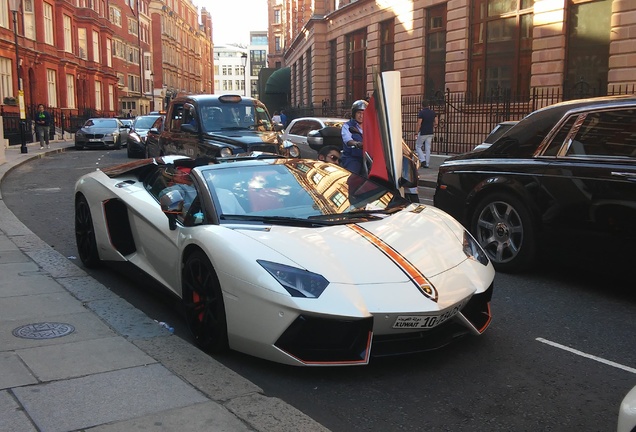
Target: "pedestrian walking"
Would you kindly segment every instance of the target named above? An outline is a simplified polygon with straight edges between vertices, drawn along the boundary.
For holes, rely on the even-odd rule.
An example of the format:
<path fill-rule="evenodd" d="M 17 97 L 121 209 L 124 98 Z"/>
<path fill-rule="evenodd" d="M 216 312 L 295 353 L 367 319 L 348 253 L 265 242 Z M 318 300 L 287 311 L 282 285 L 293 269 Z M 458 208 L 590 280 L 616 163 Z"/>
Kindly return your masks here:
<path fill-rule="evenodd" d="M 435 112 L 431 109 L 427 100 L 422 101 L 422 108 L 418 113 L 416 141 L 415 149 L 420 160 L 422 167 L 429 168 L 430 164 L 430 160 L 431 146 L 434 135 L 434 130 L 438 124 L 438 118 Z"/>
<path fill-rule="evenodd" d="M 38 109 L 35 120 L 36 126 L 36 131 L 38 138 L 40 142 L 40 149 L 44 149 L 44 144 L 48 150 L 50 148 L 49 141 L 51 118 L 50 114 L 45 110 L 43 104 L 39 104 Z"/>

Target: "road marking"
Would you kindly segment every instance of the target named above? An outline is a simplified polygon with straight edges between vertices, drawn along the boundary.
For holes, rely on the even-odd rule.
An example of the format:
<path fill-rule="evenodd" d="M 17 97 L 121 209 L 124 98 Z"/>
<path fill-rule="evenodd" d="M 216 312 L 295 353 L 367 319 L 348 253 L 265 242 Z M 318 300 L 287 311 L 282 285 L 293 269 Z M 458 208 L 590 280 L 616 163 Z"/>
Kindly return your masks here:
<path fill-rule="evenodd" d="M 580 356 L 594 360 L 598 362 L 602 363 L 636 374 L 636 368 L 633 368 L 614 362 L 589 354 L 583 352 L 548 340 L 541 338 L 536 338 L 537 341 L 544 343 L 549 345 L 575 354 Z"/>

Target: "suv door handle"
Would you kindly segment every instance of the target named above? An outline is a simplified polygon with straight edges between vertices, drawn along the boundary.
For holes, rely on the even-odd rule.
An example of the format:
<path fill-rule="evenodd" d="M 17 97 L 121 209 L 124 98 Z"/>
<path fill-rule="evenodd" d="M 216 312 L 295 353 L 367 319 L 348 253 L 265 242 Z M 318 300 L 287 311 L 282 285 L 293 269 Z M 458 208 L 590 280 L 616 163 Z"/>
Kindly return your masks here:
<path fill-rule="evenodd" d="M 630 172 L 611 172 L 611 175 L 623 178 L 629 181 L 636 182 L 636 173 Z"/>

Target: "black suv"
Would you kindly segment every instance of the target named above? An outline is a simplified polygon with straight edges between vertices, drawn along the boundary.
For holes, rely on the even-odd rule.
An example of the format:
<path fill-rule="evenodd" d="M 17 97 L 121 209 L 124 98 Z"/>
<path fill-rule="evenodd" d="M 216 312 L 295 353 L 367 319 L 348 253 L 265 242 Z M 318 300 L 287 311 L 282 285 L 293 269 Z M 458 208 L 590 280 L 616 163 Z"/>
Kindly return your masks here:
<path fill-rule="evenodd" d="M 274 126 L 264 104 L 255 99 L 238 95 L 190 95 L 175 98 L 171 101 L 166 116 L 164 129 L 159 138 L 160 155 L 177 154 L 193 157 L 204 156 L 228 156 L 253 151 L 266 152 L 285 155 L 285 151 L 278 137 L 278 128 Z"/>
<path fill-rule="evenodd" d="M 501 271 L 521 270 L 530 267 L 537 257 L 573 258 L 583 272 L 595 267 L 607 270 L 608 266 L 633 270 L 636 256 L 633 245 L 636 241 L 636 96 L 620 97 L 616 96 L 570 101 L 540 109 L 527 116 L 487 149 L 449 158 L 440 167 L 434 201 L 435 206 L 451 214 L 469 229 L 486 252 L 496 268 Z"/>

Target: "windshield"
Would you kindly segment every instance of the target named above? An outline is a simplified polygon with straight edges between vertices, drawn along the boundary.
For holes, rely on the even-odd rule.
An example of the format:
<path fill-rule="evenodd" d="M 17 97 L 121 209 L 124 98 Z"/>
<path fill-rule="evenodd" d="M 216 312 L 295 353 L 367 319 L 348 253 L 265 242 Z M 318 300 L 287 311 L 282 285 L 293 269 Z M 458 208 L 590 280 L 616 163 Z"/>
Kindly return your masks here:
<path fill-rule="evenodd" d="M 283 222 L 288 222 L 289 218 L 314 222 L 318 220 L 342 223 L 352 223 L 351 218 L 376 218 L 378 214 L 388 214 L 409 204 L 398 192 L 390 190 L 379 184 L 352 173 L 340 166 L 324 162 L 311 160 L 279 160 L 274 162 L 248 166 L 229 163 L 210 169 L 203 170 L 203 176 L 219 209 L 218 213 L 221 219 L 259 220 L 275 223 L 277 217 Z"/>
<path fill-rule="evenodd" d="M 248 130 L 267 131 L 271 130 L 272 123 L 267 111 L 261 106 L 249 103 L 237 104 L 220 103 L 216 106 L 201 106 L 201 112 L 202 124 L 204 131 L 211 133 L 230 130 Z"/>
<path fill-rule="evenodd" d="M 106 128 L 118 128 L 118 124 L 117 120 L 113 119 L 90 119 L 86 121 L 85 126 L 92 126 Z"/>
<path fill-rule="evenodd" d="M 134 122 L 134 128 L 137 129 L 150 129 L 155 121 L 157 120 L 158 116 L 143 116 L 141 117 L 137 117 Z"/>

